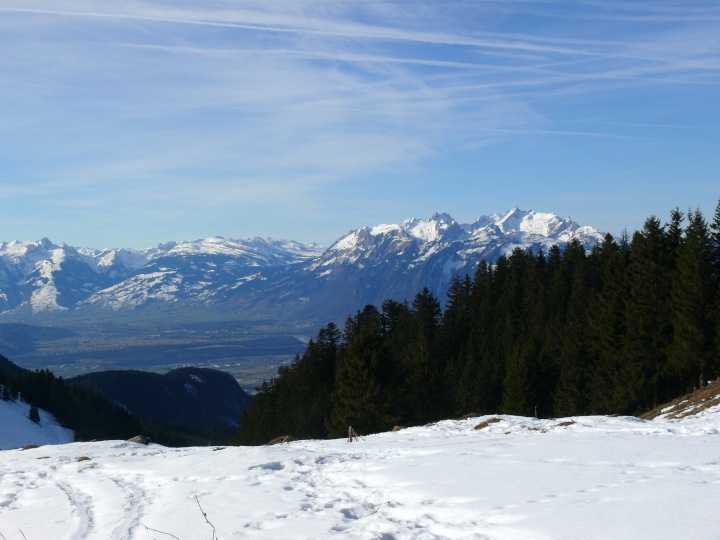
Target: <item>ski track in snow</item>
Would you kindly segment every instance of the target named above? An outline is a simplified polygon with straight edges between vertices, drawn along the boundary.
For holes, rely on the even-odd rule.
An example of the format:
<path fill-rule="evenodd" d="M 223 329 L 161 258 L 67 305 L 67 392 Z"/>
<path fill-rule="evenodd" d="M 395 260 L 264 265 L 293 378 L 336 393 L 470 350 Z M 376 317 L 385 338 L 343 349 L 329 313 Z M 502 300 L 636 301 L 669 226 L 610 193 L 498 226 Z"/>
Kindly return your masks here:
<path fill-rule="evenodd" d="M 630 418 L 588 417 L 563 426 L 559 420 L 539 420 L 506 416 L 483 430 L 472 429 L 484 418 L 447 422 L 367 437 L 360 441 L 301 441 L 269 447 L 175 448 L 115 441 L 46 446 L 30 450 L 0 451 L 0 532 L 8 540 L 22 539 L 20 532 L 29 540 L 95 539 L 148 540 L 168 537 L 149 528 L 187 540 L 211 538 L 212 532 L 198 506 L 198 500 L 222 540 L 246 538 L 271 539 L 303 538 L 399 539 L 555 539 L 720 538 L 720 414 L 700 419 L 646 422 Z"/>

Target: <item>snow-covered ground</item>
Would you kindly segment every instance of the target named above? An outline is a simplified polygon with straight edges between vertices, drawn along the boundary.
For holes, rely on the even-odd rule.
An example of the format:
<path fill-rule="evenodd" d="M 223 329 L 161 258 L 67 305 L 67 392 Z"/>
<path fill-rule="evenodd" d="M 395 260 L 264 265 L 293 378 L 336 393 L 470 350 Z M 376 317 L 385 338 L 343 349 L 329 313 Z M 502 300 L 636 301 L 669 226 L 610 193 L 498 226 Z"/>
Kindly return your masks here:
<path fill-rule="evenodd" d="M 174 448 L 125 442 L 76 443 L 0 452 L 0 532 L 5 539 L 52 540 L 84 538 L 141 540 L 177 537 L 181 540 L 213 539 L 213 530 L 202 515 L 201 507 L 220 539 L 260 538 L 273 539 L 307 538 L 412 539 L 463 538 L 552 539 L 716 539 L 720 538 L 720 406 L 699 416 L 677 420 L 646 421 L 627 417 L 583 417 L 559 420 L 542 420 L 505 416 L 480 431 L 473 428 L 488 417 L 451 421 L 367 437 L 359 441 L 301 441 L 268 447 Z"/>
<path fill-rule="evenodd" d="M 73 432 L 60 426 L 51 414 L 41 409 L 39 410 L 40 424 L 33 423 L 28 417 L 30 405 L 22 401 L 8 401 L 0 400 L 0 450 L 19 448 L 29 445 L 39 445 L 68 443 L 74 440 Z M 0 482 L 4 471 L 3 462 L 4 454 L 0 452 Z M 2 526 L 2 519 L 0 519 L 0 529 Z"/>

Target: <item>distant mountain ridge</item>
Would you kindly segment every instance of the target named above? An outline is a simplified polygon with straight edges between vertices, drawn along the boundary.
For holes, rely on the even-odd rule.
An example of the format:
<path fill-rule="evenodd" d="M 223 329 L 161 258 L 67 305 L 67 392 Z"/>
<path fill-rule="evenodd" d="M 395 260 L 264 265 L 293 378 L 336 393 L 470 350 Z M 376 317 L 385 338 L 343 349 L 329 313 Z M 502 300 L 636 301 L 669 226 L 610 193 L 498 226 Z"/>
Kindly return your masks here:
<path fill-rule="evenodd" d="M 86 388 L 121 406 L 139 418 L 159 420 L 171 425 L 188 426 L 198 428 L 236 428 L 242 411 L 250 401 L 250 397 L 230 374 L 212 369 L 188 367 L 173 370 L 163 375 L 133 370 L 92 372 L 67 381 Z"/>
<path fill-rule="evenodd" d="M 209 273 L 227 274 L 235 278 L 264 267 L 281 266 L 299 262 L 317 255 L 322 251 L 318 245 L 258 238 L 245 240 L 213 237 L 189 242 L 167 242 L 149 250 L 76 248 L 63 243 L 54 244 L 46 238 L 33 242 L 0 242 L 0 311 L 29 311 L 33 312 L 66 311 L 118 295 L 118 302 L 107 304 L 109 308 L 136 307 L 150 301 L 164 300 L 169 301 L 183 293 L 191 297 L 201 296 L 206 283 L 214 278 Z M 181 281 L 177 274 L 180 267 L 190 269 L 190 279 Z"/>
<path fill-rule="evenodd" d="M 290 317 L 301 313 L 326 319 L 342 317 L 368 303 L 377 303 L 387 298 L 402 300 L 411 298 L 425 286 L 442 300 L 452 277 L 472 274 L 480 259 L 492 262 L 516 248 L 535 251 L 577 240 L 588 250 L 604 238 L 600 231 L 551 214 L 517 209 L 481 217 L 471 224 L 460 224 L 447 214 L 436 214 L 426 219 L 409 219 L 400 223 L 353 229 L 325 250 L 318 245 L 282 240 L 208 238 L 189 242 L 168 242 L 147 250 L 118 249 L 103 250 L 57 245 L 45 239 L 35 242 L 0 242 L 0 311 L 18 314 L 78 311 L 98 309 L 105 311 L 133 310 L 153 306 L 163 308 L 194 306 L 249 314 L 282 313 Z"/>

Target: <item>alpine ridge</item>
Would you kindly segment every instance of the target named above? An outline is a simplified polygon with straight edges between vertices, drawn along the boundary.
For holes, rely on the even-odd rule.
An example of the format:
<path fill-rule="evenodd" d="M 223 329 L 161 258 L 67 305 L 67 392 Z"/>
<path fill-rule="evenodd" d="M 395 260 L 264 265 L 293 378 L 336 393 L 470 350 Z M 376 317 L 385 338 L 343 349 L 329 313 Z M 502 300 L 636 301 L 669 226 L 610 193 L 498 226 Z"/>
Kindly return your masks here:
<path fill-rule="evenodd" d="M 132 310 L 153 306 L 164 308 L 194 305 L 233 312 L 303 314 L 309 317 L 339 319 L 368 303 L 377 303 L 387 298 L 406 300 L 425 287 L 442 300 L 453 276 L 472 275 L 480 259 L 492 262 L 515 249 L 547 251 L 552 245 L 578 241 L 588 250 L 605 236 L 598 231 L 552 214 L 516 209 L 479 218 L 470 224 L 461 224 L 445 213 L 350 231 L 325 250 L 316 244 L 259 239 L 239 240 L 215 237 L 188 242 L 168 242 L 147 250 L 74 248 L 65 244 L 57 245 L 45 238 L 35 242 L 0 242 L 0 311 L 13 315 L 95 310 L 109 311 Z"/>

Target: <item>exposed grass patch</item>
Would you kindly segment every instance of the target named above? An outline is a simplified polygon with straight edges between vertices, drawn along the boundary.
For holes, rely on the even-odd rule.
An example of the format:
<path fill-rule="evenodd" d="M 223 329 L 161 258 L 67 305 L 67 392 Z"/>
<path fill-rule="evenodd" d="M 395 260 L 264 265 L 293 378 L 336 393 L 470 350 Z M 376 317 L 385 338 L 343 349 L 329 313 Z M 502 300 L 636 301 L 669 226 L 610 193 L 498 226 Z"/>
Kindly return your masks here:
<path fill-rule="evenodd" d="M 720 380 L 717 380 L 691 393 L 676 399 L 668 403 L 655 408 L 641 415 L 640 418 L 650 420 L 662 416 L 668 419 L 678 419 L 696 415 L 709 408 L 720 405 Z"/>
<path fill-rule="evenodd" d="M 280 436 L 273 439 L 267 443 L 265 444 L 268 446 L 280 444 L 287 444 L 296 440 L 298 440 L 297 439 L 289 435 L 283 435 L 285 436 Z"/>
<path fill-rule="evenodd" d="M 502 421 L 502 419 L 498 417 L 492 417 L 476 425 L 474 429 L 476 430 L 480 430 L 488 427 L 489 425 Z"/>

